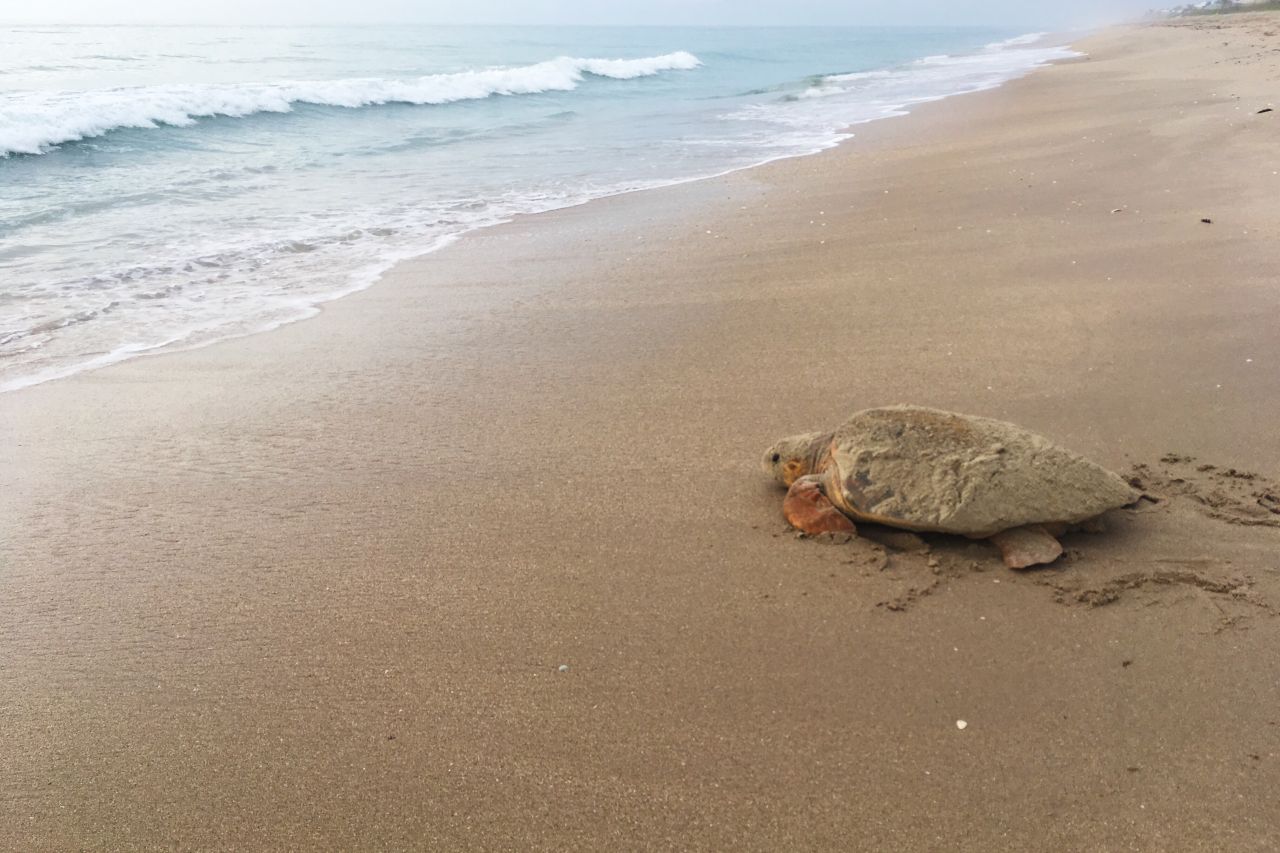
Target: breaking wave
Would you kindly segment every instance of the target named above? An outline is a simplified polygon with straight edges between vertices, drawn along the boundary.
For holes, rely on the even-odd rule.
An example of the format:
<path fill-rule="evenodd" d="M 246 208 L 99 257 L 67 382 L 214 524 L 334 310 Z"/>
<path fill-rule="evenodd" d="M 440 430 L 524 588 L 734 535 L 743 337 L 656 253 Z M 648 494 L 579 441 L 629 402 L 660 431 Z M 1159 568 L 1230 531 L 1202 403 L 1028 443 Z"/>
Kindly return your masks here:
<path fill-rule="evenodd" d="M 1044 64 L 1081 55 L 1067 46 L 1037 46 L 1047 34 L 1031 33 L 986 45 L 982 50 L 971 54 L 928 56 L 896 68 L 824 76 L 815 84 L 787 98 L 794 102 L 854 95 L 864 99 L 895 105 L 894 110 L 906 105 L 935 99 L 935 97 L 989 89 Z"/>
<path fill-rule="evenodd" d="M 1048 36 L 1047 32 L 1033 32 L 986 45 L 986 50 L 998 50 L 1010 48 L 1022 47 L 1035 44 Z"/>
<path fill-rule="evenodd" d="M 100 136 L 118 129 L 192 125 L 200 119 L 220 116 L 240 118 L 259 113 L 289 113 L 296 104 L 312 104 L 352 109 L 394 103 L 434 105 L 504 96 L 575 90 L 587 76 L 624 80 L 652 76 L 667 71 L 697 69 L 702 63 L 691 53 L 681 51 L 660 56 L 636 59 L 610 59 L 563 57 L 527 66 L 485 69 L 399 80 L 372 78 L 322 81 L 297 81 L 255 84 L 176 85 L 80 92 L 30 93 L 13 96 L 0 109 L 0 157 L 43 154 L 62 144 Z"/>

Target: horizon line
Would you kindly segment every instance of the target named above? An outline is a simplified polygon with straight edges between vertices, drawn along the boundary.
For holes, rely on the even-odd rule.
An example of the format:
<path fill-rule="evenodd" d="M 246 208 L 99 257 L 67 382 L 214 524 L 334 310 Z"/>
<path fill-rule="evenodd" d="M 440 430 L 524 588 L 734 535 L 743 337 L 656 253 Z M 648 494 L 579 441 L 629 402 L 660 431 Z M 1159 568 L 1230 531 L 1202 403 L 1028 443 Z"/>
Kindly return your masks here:
<path fill-rule="evenodd" d="M 431 22 L 394 20 L 370 22 L 278 23 L 256 22 L 222 23 L 200 22 L 161 22 L 157 21 L 113 23 L 94 21 L 69 21 L 21 22 L 0 20 L 0 27 L 9 28 L 53 27 L 87 27 L 106 28 L 129 27 L 182 28 L 318 28 L 322 29 L 364 27 L 517 27 L 524 28 L 545 27 L 585 29 L 589 28 L 664 29 L 678 28 L 695 29 L 802 29 L 843 28 L 941 28 L 957 30 L 972 29 L 1014 29 L 1043 27 L 1049 31 L 1066 32 L 1066 28 L 1045 23 L 1019 22 L 987 22 L 956 24 L 948 23 L 820 23 L 804 24 L 763 22 L 746 24 L 722 23 L 591 23 L 463 22 Z"/>

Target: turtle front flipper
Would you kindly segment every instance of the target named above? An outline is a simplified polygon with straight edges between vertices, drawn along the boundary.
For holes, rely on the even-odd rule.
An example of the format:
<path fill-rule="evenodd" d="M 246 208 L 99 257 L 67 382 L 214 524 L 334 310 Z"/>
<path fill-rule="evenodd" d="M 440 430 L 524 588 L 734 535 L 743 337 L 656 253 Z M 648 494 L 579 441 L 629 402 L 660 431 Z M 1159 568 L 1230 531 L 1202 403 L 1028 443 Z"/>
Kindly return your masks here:
<path fill-rule="evenodd" d="M 827 497 L 823 489 L 821 476 L 810 475 L 797 479 L 790 487 L 783 504 L 783 513 L 789 523 L 802 532 L 811 535 L 823 533 L 857 533 L 853 522 L 836 508 Z"/>
<path fill-rule="evenodd" d="M 1013 569 L 1024 569 L 1032 566 L 1053 563 L 1063 552 L 1063 548 L 1056 538 L 1041 525 L 1030 525 L 1007 530 L 996 534 L 989 538 L 1001 551 L 1005 565 Z"/>

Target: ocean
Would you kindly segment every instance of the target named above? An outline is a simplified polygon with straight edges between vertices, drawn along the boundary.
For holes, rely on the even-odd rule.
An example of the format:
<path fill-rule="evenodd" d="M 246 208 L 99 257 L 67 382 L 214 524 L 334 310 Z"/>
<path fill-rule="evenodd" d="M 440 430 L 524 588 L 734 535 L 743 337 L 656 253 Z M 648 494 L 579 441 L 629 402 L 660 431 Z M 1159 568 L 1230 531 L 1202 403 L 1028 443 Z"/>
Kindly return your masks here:
<path fill-rule="evenodd" d="M 993 87 L 1072 52 L 1042 43 L 1039 34 L 971 28 L 538 28 L 405 26 L 332 28 L 22 27 L 0 30 L 0 391 L 8 391 L 151 352 L 197 346 L 307 318 L 324 303 L 370 285 L 395 262 L 435 250 L 475 229 L 612 194 L 679 183 L 826 149 L 856 133 L 856 124 L 903 114 L 914 104 Z"/>

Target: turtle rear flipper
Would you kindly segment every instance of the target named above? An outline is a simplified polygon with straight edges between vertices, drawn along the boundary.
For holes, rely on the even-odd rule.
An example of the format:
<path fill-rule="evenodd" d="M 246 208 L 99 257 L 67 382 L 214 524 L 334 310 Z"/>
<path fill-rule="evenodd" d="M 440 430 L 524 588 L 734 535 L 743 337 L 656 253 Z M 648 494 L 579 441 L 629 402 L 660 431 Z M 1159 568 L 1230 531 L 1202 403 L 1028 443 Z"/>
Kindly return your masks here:
<path fill-rule="evenodd" d="M 1032 566 L 1053 563 L 1063 552 L 1063 548 L 1056 538 L 1040 525 L 1030 525 L 1000 532 L 990 537 L 990 541 L 1000 549 L 1005 565 L 1013 569 L 1024 569 Z"/>

